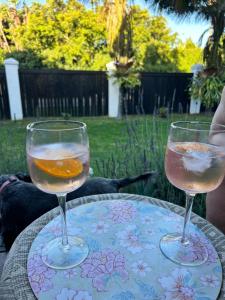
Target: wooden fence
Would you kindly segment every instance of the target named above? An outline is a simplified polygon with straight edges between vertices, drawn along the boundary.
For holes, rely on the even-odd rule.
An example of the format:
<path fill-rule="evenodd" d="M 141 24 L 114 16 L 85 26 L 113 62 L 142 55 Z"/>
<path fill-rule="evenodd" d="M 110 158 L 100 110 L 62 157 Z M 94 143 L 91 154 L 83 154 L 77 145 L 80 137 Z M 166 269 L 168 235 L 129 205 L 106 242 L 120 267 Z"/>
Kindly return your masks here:
<path fill-rule="evenodd" d="M 0 70 L 0 120 L 3 119 L 9 119 L 10 117 L 9 98 L 8 100 L 7 84 L 6 79 L 5 72 L 4 70 Z"/>
<path fill-rule="evenodd" d="M 188 90 L 190 85 L 193 74 L 191 73 L 157 73 L 143 72 L 140 74 L 141 86 L 133 90 L 124 91 L 123 98 L 123 112 L 127 114 L 133 114 L 142 113 L 151 114 L 159 110 L 160 107 L 164 107 L 168 108 L 170 112 L 180 113 L 189 111 L 190 102 L 190 98 Z"/>
<path fill-rule="evenodd" d="M 22 104 L 24 117 L 36 117 L 40 116 L 44 117 L 53 116 L 62 116 L 64 113 L 72 116 L 92 116 L 107 115 L 108 111 L 108 84 L 107 77 L 105 72 L 85 71 L 72 71 L 50 70 L 20 70 L 19 74 L 20 78 Z"/>
<path fill-rule="evenodd" d="M 19 74 L 23 112 L 24 117 L 53 117 L 66 115 L 75 116 L 93 116 L 108 115 L 108 82 L 106 72 L 98 71 L 75 71 L 53 70 L 20 70 Z M 190 73 L 158 73 L 142 72 L 140 75 L 141 83 L 141 87 L 131 90 L 126 90 L 123 94 L 123 102 L 122 106 L 124 114 L 133 114 L 142 113 L 151 114 L 157 111 L 161 106 L 168 107 L 170 111 L 179 113 L 189 111 L 190 98 L 188 91 L 192 74 Z M 10 118 L 10 113 L 6 82 L 4 71 L 0 71 L 0 119 Z"/>

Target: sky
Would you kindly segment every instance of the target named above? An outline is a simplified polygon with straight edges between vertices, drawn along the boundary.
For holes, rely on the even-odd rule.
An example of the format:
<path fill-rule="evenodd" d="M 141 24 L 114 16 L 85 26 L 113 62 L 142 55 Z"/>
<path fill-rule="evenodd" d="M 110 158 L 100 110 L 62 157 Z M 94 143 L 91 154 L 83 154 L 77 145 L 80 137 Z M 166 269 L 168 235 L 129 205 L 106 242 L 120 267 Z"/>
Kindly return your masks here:
<path fill-rule="evenodd" d="M 189 20 L 184 21 L 180 21 L 170 16 L 165 16 L 167 20 L 169 26 L 173 32 L 177 32 L 178 33 L 180 38 L 184 41 L 189 38 L 190 38 L 197 44 L 199 43 L 199 39 L 204 32 L 210 27 L 210 24 L 206 22 L 196 22 L 193 17 Z M 206 33 L 203 39 L 202 45 L 203 44 L 205 44 L 208 34 Z"/>
<path fill-rule="evenodd" d="M 174 17 L 175 16 L 167 15 L 162 15 L 165 17 L 172 32 L 177 32 L 180 38 L 184 41 L 189 38 L 191 38 L 192 39 L 194 43 L 198 44 L 199 39 L 202 33 L 210 27 L 210 24 L 206 22 L 202 21 L 196 21 L 195 17 L 181 21 Z M 149 8 L 149 4 L 146 4 L 145 0 L 137 0 L 134 2 L 140 5 L 140 6 L 149 10 L 151 14 L 156 14 Z M 204 45 L 207 39 L 207 34 L 205 34 L 201 47 L 204 47 Z M 1 3 L 7 2 L 7 0 L 0 0 L 0 4 Z M 26 3 L 32 2 L 32 0 L 25 0 Z M 35 0 L 43 3 L 46 0 Z"/>
<path fill-rule="evenodd" d="M 195 17 L 195 16 L 186 19 L 182 21 L 175 17 L 176 16 L 161 14 L 166 18 L 169 28 L 173 31 L 171 32 L 176 32 L 178 33 L 180 38 L 184 41 L 189 38 L 191 38 L 197 45 L 198 43 L 200 38 L 203 32 L 204 32 L 210 27 L 210 23 L 207 22 L 202 20 L 201 21 L 197 21 Z M 151 14 L 155 14 L 151 8 L 149 8 L 149 4 L 146 4 L 145 0 L 138 0 L 139 4 L 143 7 L 149 10 Z M 203 47 L 206 42 L 208 36 L 207 33 L 206 33 L 203 39 L 203 41 L 201 47 Z"/>

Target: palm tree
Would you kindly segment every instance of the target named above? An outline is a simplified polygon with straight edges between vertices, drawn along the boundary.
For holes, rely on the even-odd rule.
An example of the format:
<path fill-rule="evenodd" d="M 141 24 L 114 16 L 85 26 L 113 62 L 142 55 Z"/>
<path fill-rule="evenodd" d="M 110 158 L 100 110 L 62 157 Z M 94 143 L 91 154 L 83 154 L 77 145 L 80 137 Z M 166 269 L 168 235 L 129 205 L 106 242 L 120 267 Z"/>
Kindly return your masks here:
<path fill-rule="evenodd" d="M 174 14 L 181 17 L 188 17 L 193 14 L 196 14 L 197 17 L 210 21 L 212 28 L 212 33 L 209 37 L 204 50 L 204 59 L 206 63 L 206 68 L 217 68 L 221 67 L 222 61 L 222 55 L 225 50 L 224 45 L 221 40 L 224 33 L 225 25 L 225 0 L 146 0 L 152 4 L 158 9 L 165 12 Z"/>
<path fill-rule="evenodd" d="M 115 61 L 117 68 L 124 68 L 125 70 L 130 68 L 133 62 L 132 37 L 131 18 L 132 12 L 130 7 L 128 7 L 126 0 L 105 0 L 104 5 L 104 13 L 106 21 L 107 37 L 107 42 L 109 51 L 111 56 Z"/>

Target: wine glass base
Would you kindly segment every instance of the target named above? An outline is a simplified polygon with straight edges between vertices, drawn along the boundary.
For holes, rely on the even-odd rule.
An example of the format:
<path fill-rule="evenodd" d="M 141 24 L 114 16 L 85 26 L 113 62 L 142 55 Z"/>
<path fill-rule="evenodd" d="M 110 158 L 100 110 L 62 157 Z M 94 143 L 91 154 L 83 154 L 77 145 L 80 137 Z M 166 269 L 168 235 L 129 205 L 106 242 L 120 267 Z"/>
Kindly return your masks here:
<path fill-rule="evenodd" d="M 43 261 L 48 267 L 56 269 L 67 269 L 72 268 L 80 264 L 85 260 L 88 255 L 89 251 L 88 247 L 84 240 L 80 239 L 82 238 L 72 236 L 68 236 L 68 245 L 64 246 L 62 244 L 62 238 L 60 237 L 50 241 L 43 249 L 42 252 L 42 259 Z"/>
<path fill-rule="evenodd" d="M 206 248 L 200 241 L 200 239 L 197 240 L 199 241 L 195 244 L 191 238 L 192 237 L 187 238 L 187 239 L 184 244 L 181 242 L 182 238 L 181 234 L 179 233 L 175 233 L 177 234 L 169 234 L 162 237 L 160 241 L 160 248 L 162 253 L 170 260 L 180 265 L 189 266 L 198 266 L 206 262 L 208 258 L 208 252 Z"/>

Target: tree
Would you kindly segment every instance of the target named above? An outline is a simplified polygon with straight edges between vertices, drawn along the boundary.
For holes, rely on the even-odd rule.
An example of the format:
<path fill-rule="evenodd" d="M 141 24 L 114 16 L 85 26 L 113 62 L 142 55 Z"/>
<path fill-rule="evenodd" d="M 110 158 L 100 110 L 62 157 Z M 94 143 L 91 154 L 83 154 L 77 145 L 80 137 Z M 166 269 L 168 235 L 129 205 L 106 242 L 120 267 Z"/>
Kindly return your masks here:
<path fill-rule="evenodd" d="M 21 24 L 15 29 L 14 34 L 18 39 L 14 41 L 14 47 L 17 42 L 22 50 L 28 50 L 41 58 L 44 66 L 52 68 L 75 69 L 92 69 L 96 54 L 102 53 L 103 57 L 106 53 L 105 38 L 105 28 L 103 23 L 98 14 L 86 9 L 83 5 L 74 0 L 66 2 L 58 0 L 59 1 L 48 0 L 45 4 L 35 3 L 30 6 L 28 13 L 27 22 Z M 104 66 L 98 65 L 99 69 Z"/>
<path fill-rule="evenodd" d="M 183 72 L 191 72 L 191 67 L 196 64 L 202 64 L 203 62 L 203 56 L 202 49 L 195 45 L 191 39 L 187 39 L 185 43 L 179 42 L 176 49 L 177 49 L 177 59 L 178 57 L 177 65 L 178 69 Z"/>
<path fill-rule="evenodd" d="M 25 6 L 15 7 L 14 16 L 19 16 L 19 21 L 17 20 L 15 25 L 14 17 L 10 14 L 11 7 L 7 5 L 3 5 L 4 9 L 0 11 L 2 17 L 3 35 L 0 31 L 0 65 L 6 57 L 12 56 L 20 61 L 20 66 L 25 68 L 37 68 L 46 67 L 51 68 L 93 70 L 105 70 L 107 63 L 113 58 L 115 62 L 120 62 L 121 68 L 133 65 L 133 70 L 158 71 L 170 71 L 187 70 L 188 62 L 184 60 L 186 56 L 189 61 L 194 57 L 195 48 L 189 56 L 188 54 L 191 50 L 191 45 L 185 47 L 179 40 L 177 34 L 172 33 L 168 27 L 165 18 L 151 16 L 147 9 L 142 9 L 136 5 L 130 6 L 126 13 L 118 24 L 117 33 L 113 35 L 113 31 L 109 33 L 106 16 L 105 7 L 101 6 L 96 7 L 95 10 L 91 10 L 75 0 L 70 0 L 66 2 L 61 0 L 47 0 L 45 4 L 37 3 L 33 3 L 30 7 Z M 132 84 L 136 82 L 135 75 L 132 79 Z M 181 68 L 183 64 L 187 64 L 185 68 Z M 181 53 L 185 50 L 185 56 Z M 196 46 L 196 51 L 200 50 Z"/>
<path fill-rule="evenodd" d="M 145 13 L 139 8 L 134 15 L 134 43 L 136 51 L 135 50 L 139 62 L 142 63 L 142 69 L 146 71 L 177 71 L 177 57 L 176 48 L 178 40 L 177 38 L 177 34 L 173 34 L 168 27 L 166 21 L 164 17 L 151 17 L 147 11 Z"/>
<path fill-rule="evenodd" d="M 168 26 L 165 18 L 161 16 L 151 16 L 147 10 L 143 10 L 138 6 L 133 6 L 132 10 L 133 10 L 132 26 L 133 30 L 133 42 L 135 54 L 135 60 L 138 68 L 145 71 L 168 72 L 180 71 L 185 72 L 190 72 L 191 67 L 193 64 L 202 62 L 202 50 L 189 39 L 185 42 L 181 41 L 176 33 L 172 33 Z"/>
<path fill-rule="evenodd" d="M 207 43 L 204 49 L 204 59 L 206 63 L 207 68 L 220 68 L 222 61 L 222 57 L 224 49 L 224 45 L 221 41 L 224 32 L 225 24 L 225 1 L 223 0 L 166 0 L 147 0 L 158 8 L 166 12 L 171 13 L 184 17 L 189 16 L 192 14 L 196 14 L 197 17 L 206 19 L 206 20 L 210 21 L 212 28 L 212 33 L 208 39 Z"/>

